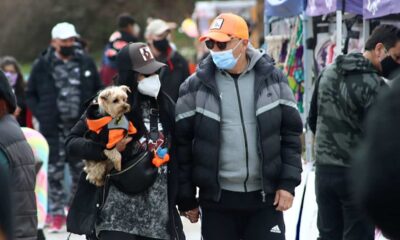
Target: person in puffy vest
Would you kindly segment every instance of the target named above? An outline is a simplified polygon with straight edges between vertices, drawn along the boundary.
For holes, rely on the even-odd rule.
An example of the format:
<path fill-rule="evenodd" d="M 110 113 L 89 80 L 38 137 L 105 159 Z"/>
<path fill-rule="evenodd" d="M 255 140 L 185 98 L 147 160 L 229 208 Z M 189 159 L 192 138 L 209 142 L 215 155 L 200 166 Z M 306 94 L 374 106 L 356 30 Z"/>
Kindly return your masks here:
<path fill-rule="evenodd" d="M 0 166 L 2 178 L 3 178 L 3 171 L 8 173 L 9 189 L 9 194 L 1 189 L 2 194 L 0 214 L 0 236 L 5 234 L 5 239 L 24 240 L 37 240 L 37 210 L 35 194 L 34 192 L 36 175 L 34 155 L 22 132 L 16 119 L 13 115 L 17 105 L 15 96 L 4 73 L 0 71 L 0 131 L 1 135 L 0 142 Z M 1 181 L 3 186 L 5 182 Z"/>

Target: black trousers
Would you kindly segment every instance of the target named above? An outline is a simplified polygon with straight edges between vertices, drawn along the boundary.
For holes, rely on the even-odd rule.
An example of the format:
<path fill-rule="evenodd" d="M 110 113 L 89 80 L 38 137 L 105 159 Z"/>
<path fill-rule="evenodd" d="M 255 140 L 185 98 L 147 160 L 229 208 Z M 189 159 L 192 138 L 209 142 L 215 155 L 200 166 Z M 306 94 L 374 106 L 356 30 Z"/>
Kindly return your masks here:
<path fill-rule="evenodd" d="M 317 166 L 316 171 L 316 198 L 318 206 L 318 217 L 317 224 L 320 236 L 319 240 L 374 240 L 374 225 L 368 221 L 366 217 L 357 207 L 354 202 L 350 184 L 348 180 L 347 169 L 343 168 L 324 166 Z"/>
<path fill-rule="evenodd" d="M 266 203 L 262 203 L 260 192 L 244 193 L 239 193 L 223 191 L 221 195 L 221 201 L 218 203 L 208 203 L 210 202 L 201 203 L 202 236 L 202 240 L 285 240 L 285 226 L 282 212 L 276 211 L 270 200 Z"/>
<path fill-rule="evenodd" d="M 100 240 L 156 240 L 156 239 L 138 236 L 122 232 L 114 231 L 101 231 L 100 234 Z"/>

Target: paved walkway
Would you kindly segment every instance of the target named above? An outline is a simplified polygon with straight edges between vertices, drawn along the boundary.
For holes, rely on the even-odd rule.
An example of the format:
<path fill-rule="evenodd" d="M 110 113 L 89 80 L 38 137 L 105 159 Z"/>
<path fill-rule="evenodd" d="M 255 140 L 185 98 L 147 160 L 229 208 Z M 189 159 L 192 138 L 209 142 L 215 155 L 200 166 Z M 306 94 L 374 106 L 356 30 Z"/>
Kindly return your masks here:
<path fill-rule="evenodd" d="M 200 232 L 200 223 L 195 224 L 191 224 L 187 219 L 183 218 L 182 219 L 184 226 L 184 230 L 186 235 L 186 239 L 189 240 L 199 240 L 201 239 Z M 62 232 L 55 234 L 51 234 L 46 232 L 46 240 L 66 240 L 68 237 L 69 233 L 66 232 L 65 227 Z M 71 234 L 70 240 L 85 240 L 84 236 L 75 235 Z"/>

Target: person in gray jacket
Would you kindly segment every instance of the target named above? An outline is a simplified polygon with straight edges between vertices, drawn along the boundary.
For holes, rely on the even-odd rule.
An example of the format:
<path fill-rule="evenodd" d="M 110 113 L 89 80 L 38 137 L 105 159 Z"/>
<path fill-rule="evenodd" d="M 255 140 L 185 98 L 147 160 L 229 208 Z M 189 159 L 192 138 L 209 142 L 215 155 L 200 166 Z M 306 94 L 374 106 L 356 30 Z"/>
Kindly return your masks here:
<path fill-rule="evenodd" d="M 197 222 L 199 215 L 198 204 L 202 211 L 202 237 L 207 240 L 258 240 L 265 239 L 276 240 L 285 239 L 285 228 L 283 212 L 292 206 L 295 187 L 300 183 L 302 170 L 301 161 L 301 147 L 300 136 L 302 132 L 302 123 L 293 94 L 283 73 L 275 67 L 272 60 L 264 52 L 249 46 L 248 28 L 243 18 L 233 14 L 221 14 L 214 21 L 210 28 L 210 32 L 201 38 L 210 50 L 210 55 L 201 62 L 195 74 L 188 78 L 181 86 L 176 108 L 176 151 L 179 164 L 179 184 L 178 205 L 182 215 L 188 217 L 190 221 Z M 200 203 L 196 199 L 196 186 L 200 189 Z"/>
<path fill-rule="evenodd" d="M 37 240 L 37 211 L 36 200 L 34 191 L 35 187 L 36 175 L 34 157 L 32 150 L 26 140 L 15 117 L 13 115 L 17 107 L 16 98 L 10 85 L 4 73 L 0 70 L 0 131 L 1 135 L 0 140 L 0 168 L 7 169 L 10 193 L 10 200 L 2 200 L 1 204 L 7 204 L 11 199 L 11 207 L 12 219 L 1 220 L 0 223 L 8 227 L 1 226 L 0 230 L 9 237 L 5 239 L 20 240 Z M 10 215 L 10 211 L 1 211 L 1 217 L 4 218 Z M 1 194 L 7 194 L 7 192 L 1 192 Z M 12 234 L 8 231 L 12 228 Z"/>

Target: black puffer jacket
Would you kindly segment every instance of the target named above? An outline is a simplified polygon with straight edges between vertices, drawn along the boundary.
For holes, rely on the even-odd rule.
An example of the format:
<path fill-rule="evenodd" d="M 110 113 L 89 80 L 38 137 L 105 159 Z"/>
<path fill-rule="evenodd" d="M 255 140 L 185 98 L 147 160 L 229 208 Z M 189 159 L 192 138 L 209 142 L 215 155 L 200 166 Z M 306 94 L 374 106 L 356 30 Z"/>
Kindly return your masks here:
<path fill-rule="evenodd" d="M 28 81 L 26 96 L 26 103 L 40 123 L 40 132 L 45 136 L 49 143 L 50 147 L 50 157 L 49 161 L 57 161 L 58 157 L 58 149 L 59 145 L 58 140 L 58 131 L 59 115 L 57 105 L 57 100 L 58 90 L 52 76 L 52 72 L 51 59 L 54 53 L 54 49 L 50 47 L 35 61 Z M 75 58 L 80 62 L 81 80 L 81 113 L 85 110 L 83 104 L 85 101 L 92 97 L 103 87 L 94 61 L 86 55 L 80 55 Z"/>
<path fill-rule="evenodd" d="M 221 190 L 219 183 L 219 159 L 221 135 L 221 101 L 215 77 L 216 68 L 210 55 L 201 62 L 198 71 L 182 84 L 176 108 L 176 128 L 177 155 L 180 172 L 179 206 L 182 211 L 196 207 L 195 196 L 195 187 L 200 187 L 200 200 L 219 201 Z M 281 189 L 294 193 L 295 187 L 300 183 L 302 170 L 301 163 L 301 147 L 300 136 L 302 132 L 302 122 L 293 95 L 286 78 L 281 71 L 277 70 L 268 56 L 264 55 L 257 62 L 252 70 L 255 72 L 255 90 L 254 95 L 255 99 L 258 139 L 258 149 L 261 161 L 262 194 L 269 195 L 275 194 L 276 190 Z"/>

